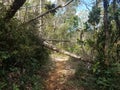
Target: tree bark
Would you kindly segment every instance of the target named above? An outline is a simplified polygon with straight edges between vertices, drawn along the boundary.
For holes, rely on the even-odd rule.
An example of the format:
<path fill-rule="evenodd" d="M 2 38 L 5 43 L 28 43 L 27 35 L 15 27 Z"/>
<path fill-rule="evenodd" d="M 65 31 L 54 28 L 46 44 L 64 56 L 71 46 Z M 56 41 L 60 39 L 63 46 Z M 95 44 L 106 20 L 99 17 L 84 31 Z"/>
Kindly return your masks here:
<path fill-rule="evenodd" d="M 42 43 L 44 47 L 48 48 L 49 49 L 57 52 L 71 57 L 77 59 L 75 60 L 80 60 L 86 63 L 90 63 L 93 64 L 93 61 L 89 60 L 87 60 L 77 55 L 67 51 L 63 50 L 60 49 L 51 44 L 50 44 L 45 41 L 42 42 Z"/>
<path fill-rule="evenodd" d="M 119 17 L 117 13 L 117 7 L 118 9 L 117 4 L 117 0 L 113 0 L 113 9 L 114 19 L 116 24 L 116 28 L 118 33 L 113 42 L 113 44 L 116 43 L 117 44 L 117 48 L 119 48 L 120 34 L 120 22 Z M 119 54 L 120 56 L 119 52 L 120 54 L 119 49 L 116 50 L 117 56 L 117 58 L 115 59 L 119 60 Z"/>
<path fill-rule="evenodd" d="M 44 46 L 51 50 L 64 54 L 77 59 L 81 59 L 81 57 L 67 51 L 56 48 L 54 45 L 50 44 L 45 41 L 43 43 Z"/>
<path fill-rule="evenodd" d="M 27 0 L 14 0 L 14 1 L 9 10 L 8 10 L 4 19 L 6 22 L 11 20 L 19 9 L 20 9 L 21 5 L 22 7 L 23 5 L 26 1 Z"/>
<path fill-rule="evenodd" d="M 43 39 L 46 41 L 58 42 L 72 42 L 69 40 L 65 40 L 53 39 Z"/>
<path fill-rule="evenodd" d="M 105 36 L 104 43 L 104 47 L 103 45 L 104 53 L 104 64 L 107 65 L 109 64 L 108 58 L 108 54 L 109 42 L 109 27 L 108 14 L 108 5 L 109 7 L 108 1 L 110 0 L 103 0 L 104 12 L 104 19 L 103 17 L 104 21 L 103 19 L 104 23 L 104 38 Z"/>

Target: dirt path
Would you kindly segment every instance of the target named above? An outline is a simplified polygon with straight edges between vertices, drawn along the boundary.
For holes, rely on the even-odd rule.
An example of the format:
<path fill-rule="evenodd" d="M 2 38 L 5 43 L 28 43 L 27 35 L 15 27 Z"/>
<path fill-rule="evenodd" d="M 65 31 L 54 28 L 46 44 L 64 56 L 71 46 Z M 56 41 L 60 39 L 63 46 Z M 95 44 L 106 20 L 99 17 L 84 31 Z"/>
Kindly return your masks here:
<path fill-rule="evenodd" d="M 74 70 L 68 62 L 69 58 L 70 57 L 64 56 L 65 57 L 59 56 L 51 56 L 52 58 L 52 62 L 53 60 L 54 64 L 51 71 L 49 73 L 48 77 L 46 81 L 46 89 L 44 90 L 79 90 L 77 89 L 71 85 L 67 82 L 69 78 L 70 78 L 74 75 L 75 71 L 75 68 Z"/>

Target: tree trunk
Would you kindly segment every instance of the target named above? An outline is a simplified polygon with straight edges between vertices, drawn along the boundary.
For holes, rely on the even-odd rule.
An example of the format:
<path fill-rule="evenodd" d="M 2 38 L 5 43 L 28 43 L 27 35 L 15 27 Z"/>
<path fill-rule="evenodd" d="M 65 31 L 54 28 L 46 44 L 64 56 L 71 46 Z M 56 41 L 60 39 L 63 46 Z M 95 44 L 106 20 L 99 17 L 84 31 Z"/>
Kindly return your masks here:
<path fill-rule="evenodd" d="M 116 14 L 117 12 L 116 8 L 117 9 L 118 8 L 116 2 L 117 4 L 117 0 L 113 0 L 113 8 L 114 18 L 116 23 L 116 27 L 119 32 L 119 36 L 120 34 L 120 22 L 118 14 Z"/>
<path fill-rule="evenodd" d="M 14 1 L 9 10 L 8 10 L 4 19 L 6 22 L 11 20 L 11 18 L 13 18 L 15 14 L 26 1 L 27 0 L 14 0 Z"/>
<path fill-rule="evenodd" d="M 114 19 L 116 24 L 116 28 L 118 33 L 117 36 L 116 35 L 114 42 L 113 40 L 113 44 L 116 43 L 117 45 L 117 51 L 116 49 L 117 56 L 117 60 L 119 60 L 119 54 L 120 56 L 119 52 L 120 54 L 119 50 L 119 46 L 120 36 L 120 22 L 118 14 L 116 14 L 117 12 L 117 7 L 118 9 L 117 4 L 117 0 L 113 0 L 113 9 Z"/>
<path fill-rule="evenodd" d="M 104 44 L 105 42 L 104 47 L 105 62 L 107 65 L 108 62 L 108 54 L 109 40 L 109 27 L 108 14 L 108 10 L 109 2 L 108 1 L 110 0 L 103 0 L 104 12 L 104 31 L 105 37 Z"/>
<path fill-rule="evenodd" d="M 64 54 L 77 59 L 81 59 L 81 57 L 67 51 L 56 48 L 55 46 L 44 41 L 43 44 L 44 46 L 51 50 Z"/>
<path fill-rule="evenodd" d="M 58 42 L 72 42 L 70 40 L 66 40 L 62 39 L 64 40 L 54 39 L 43 39 L 46 41 Z"/>

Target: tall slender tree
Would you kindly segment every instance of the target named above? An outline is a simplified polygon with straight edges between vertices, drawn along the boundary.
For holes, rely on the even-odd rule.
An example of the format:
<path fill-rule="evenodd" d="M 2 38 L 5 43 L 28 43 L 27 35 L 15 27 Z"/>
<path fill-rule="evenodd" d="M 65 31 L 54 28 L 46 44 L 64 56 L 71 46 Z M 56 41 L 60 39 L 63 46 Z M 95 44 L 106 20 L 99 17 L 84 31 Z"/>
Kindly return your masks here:
<path fill-rule="evenodd" d="M 110 37 L 109 38 L 110 34 L 109 36 L 110 32 L 109 34 L 110 30 L 109 25 L 108 14 L 109 0 L 103 0 L 104 14 L 103 23 L 104 21 L 104 30 L 105 40 L 104 44 L 105 42 L 104 47 L 104 52 L 105 58 L 105 62 L 108 62 L 108 52 L 109 48 L 108 50 L 109 46 L 110 41 L 109 43 Z"/>

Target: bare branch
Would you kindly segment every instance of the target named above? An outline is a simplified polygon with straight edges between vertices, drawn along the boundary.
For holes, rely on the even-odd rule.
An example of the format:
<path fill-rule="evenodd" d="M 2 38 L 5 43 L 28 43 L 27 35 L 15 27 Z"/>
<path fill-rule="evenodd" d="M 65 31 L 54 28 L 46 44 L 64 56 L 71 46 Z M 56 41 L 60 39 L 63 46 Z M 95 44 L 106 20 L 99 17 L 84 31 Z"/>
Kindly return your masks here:
<path fill-rule="evenodd" d="M 58 42 L 70 42 L 70 40 L 65 40 L 53 39 L 43 39 L 46 41 Z"/>
<path fill-rule="evenodd" d="M 44 47 L 48 48 L 49 49 L 57 52 L 71 57 L 77 59 L 75 60 L 80 60 L 86 63 L 91 63 L 92 65 L 93 61 L 89 60 L 87 60 L 83 58 L 82 57 L 75 54 L 67 51 L 65 50 L 60 49 L 49 43 L 45 41 L 42 42 L 42 43 Z"/>
<path fill-rule="evenodd" d="M 62 5 L 62 7 L 66 7 L 68 5 L 72 2 L 74 1 L 72 0 L 71 0 L 64 5 Z"/>
<path fill-rule="evenodd" d="M 64 5 L 60 5 L 54 8 L 49 10 L 38 16 L 22 24 L 23 25 L 30 23 L 36 20 L 36 19 L 40 19 L 38 18 L 42 17 L 47 14 L 51 12 L 52 11 L 56 10 L 56 9 L 65 7 L 71 3 L 72 2 L 74 1 L 72 0 L 71 0 Z"/>
<path fill-rule="evenodd" d="M 81 59 L 81 57 L 72 53 L 69 52 L 64 50 L 59 49 L 53 45 L 48 43 L 45 41 L 43 43 L 44 46 L 54 51 L 64 54 L 77 59 Z"/>

